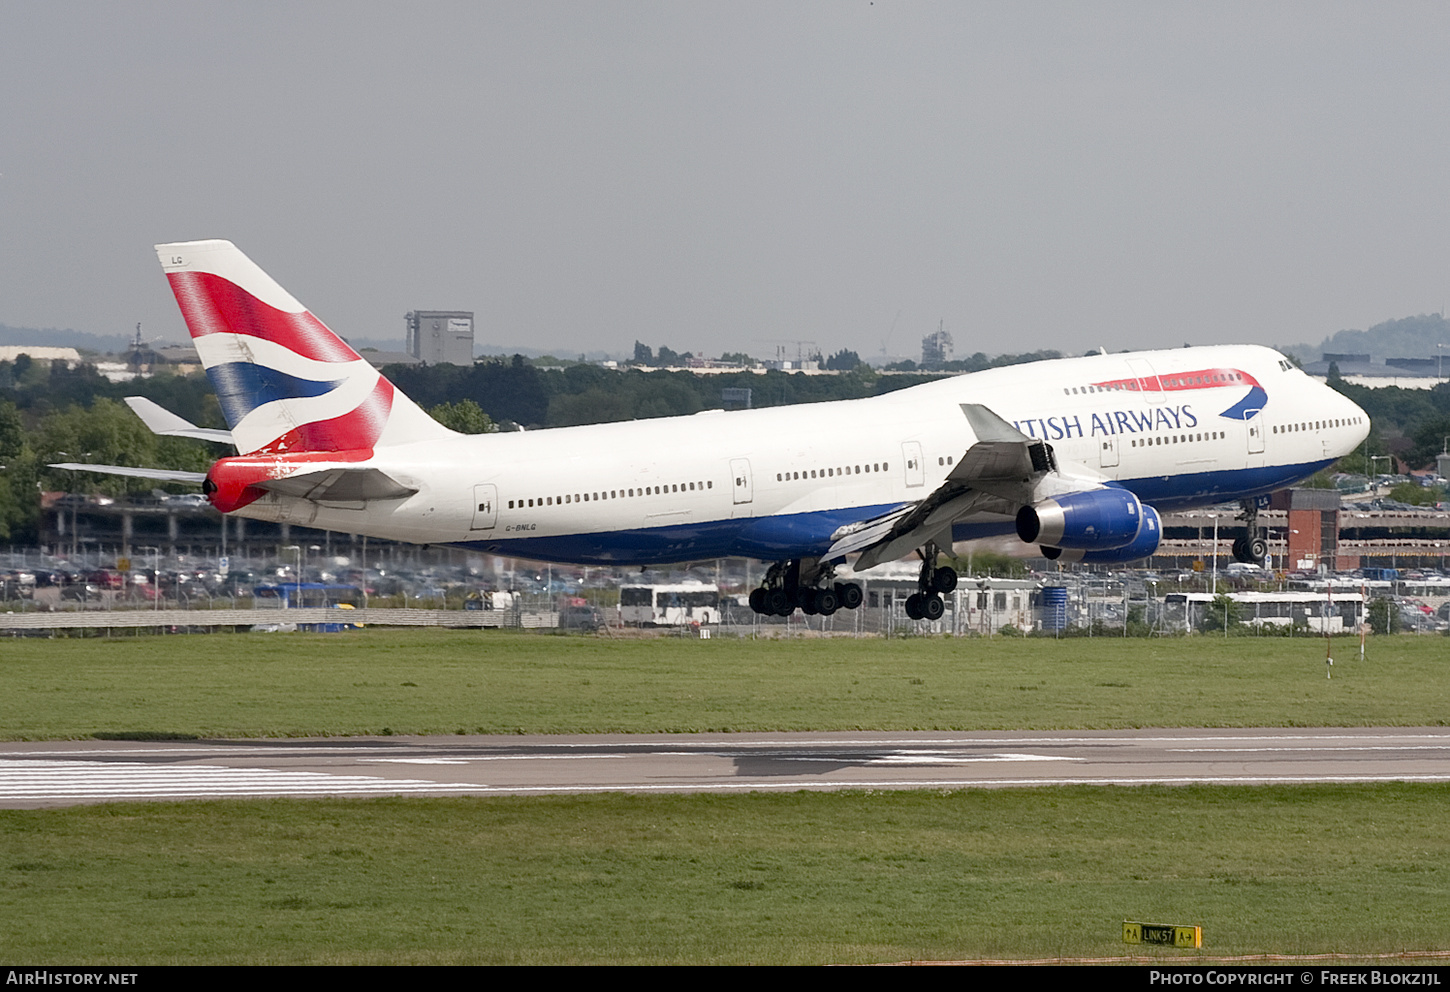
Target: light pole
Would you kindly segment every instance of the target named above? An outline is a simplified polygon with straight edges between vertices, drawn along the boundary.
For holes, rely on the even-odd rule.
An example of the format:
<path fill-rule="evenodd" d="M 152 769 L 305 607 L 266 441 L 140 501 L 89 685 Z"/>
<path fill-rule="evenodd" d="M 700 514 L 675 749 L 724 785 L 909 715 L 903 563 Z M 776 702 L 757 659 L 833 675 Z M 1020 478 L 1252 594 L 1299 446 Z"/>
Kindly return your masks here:
<path fill-rule="evenodd" d="M 1212 548 L 1211 589 L 1211 594 L 1216 596 L 1216 591 L 1218 546 L 1219 514 L 1215 513 L 1212 516 L 1214 523 L 1214 531 Z"/>
<path fill-rule="evenodd" d="M 159 568 L 159 546 L 138 547 L 136 550 L 143 553 L 149 551 L 153 554 L 153 577 L 152 582 L 154 609 L 159 612 L 161 595 Z"/>
<path fill-rule="evenodd" d="M 301 607 L 301 549 L 300 545 L 288 545 L 283 548 L 284 551 L 292 551 L 296 553 L 295 590 L 296 603 L 292 604 L 296 607 Z"/>
<path fill-rule="evenodd" d="M 70 497 L 72 512 L 72 560 L 79 558 L 78 519 L 78 490 L 79 472 L 73 469 L 71 473 L 72 477 Z M 88 461 L 94 454 L 90 452 L 85 452 L 76 457 L 65 451 L 58 451 L 57 454 L 68 458 L 77 457 L 83 462 Z"/>
<path fill-rule="evenodd" d="M 1369 460 L 1371 464 L 1371 468 L 1375 462 L 1382 460 L 1386 461 L 1387 463 L 1391 461 L 1392 456 L 1388 455 L 1383 456 L 1369 456 Z M 1377 495 L 1378 493 L 1378 482 L 1374 480 L 1374 490 Z"/>

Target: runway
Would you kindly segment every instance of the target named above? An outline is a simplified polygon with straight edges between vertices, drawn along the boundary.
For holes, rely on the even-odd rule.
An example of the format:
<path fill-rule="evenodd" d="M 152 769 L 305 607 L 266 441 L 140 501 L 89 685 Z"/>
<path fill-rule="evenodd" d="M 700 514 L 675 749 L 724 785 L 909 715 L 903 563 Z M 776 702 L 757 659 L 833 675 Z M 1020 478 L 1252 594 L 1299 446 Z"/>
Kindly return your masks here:
<path fill-rule="evenodd" d="M 54 807 L 86 803 L 284 796 L 489 796 L 611 792 L 660 793 L 859 789 L 949 789 L 1084 784 L 1102 785 L 1450 781 L 1450 728 L 1352 728 L 1348 729 L 1150 730 L 1095 732 L 853 733 L 376 738 L 294 740 L 141 742 L 85 741 L 0 744 L 0 808 Z"/>

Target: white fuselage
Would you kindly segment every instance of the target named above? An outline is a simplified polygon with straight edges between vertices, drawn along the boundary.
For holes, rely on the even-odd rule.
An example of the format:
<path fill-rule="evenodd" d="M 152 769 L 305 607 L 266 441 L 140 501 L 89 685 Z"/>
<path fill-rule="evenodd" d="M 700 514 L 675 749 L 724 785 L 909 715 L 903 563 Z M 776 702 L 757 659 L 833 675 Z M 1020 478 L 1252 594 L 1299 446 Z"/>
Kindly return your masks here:
<path fill-rule="evenodd" d="M 931 494 L 977 440 L 960 404 L 984 405 L 1029 437 L 1047 440 L 1064 475 L 1125 487 L 1160 510 L 1251 497 L 1297 482 L 1357 447 L 1369 431 L 1369 419 L 1354 403 L 1294 368 L 1270 348 L 1224 346 L 1046 361 L 957 376 L 866 399 L 536 431 L 466 436 L 379 448 L 369 463 L 418 492 L 403 499 L 331 504 L 271 494 L 237 511 L 245 516 L 418 543 L 458 544 L 543 560 L 648 564 L 730 555 L 776 560 L 822 553 L 834 529 Z M 972 536 L 969 519 L 958 523 L 958 538 Z"/>

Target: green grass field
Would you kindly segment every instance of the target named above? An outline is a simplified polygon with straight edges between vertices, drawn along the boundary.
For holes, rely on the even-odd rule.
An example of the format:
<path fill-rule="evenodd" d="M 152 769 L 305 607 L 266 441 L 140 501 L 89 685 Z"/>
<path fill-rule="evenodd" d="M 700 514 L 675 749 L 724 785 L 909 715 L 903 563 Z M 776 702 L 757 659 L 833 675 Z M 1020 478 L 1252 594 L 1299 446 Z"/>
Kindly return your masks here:
<path fill-rule="evenodd" d="M 1367 955 L 1450 948 L 1444 893 L 1450 864 L 1450 786 L 1091 788 L 712 796 L 616 796 L 113 804 L 44 811 L 0 811 L 0 947 L 9 961 L 68 963 L 845 963 L 923 959 L 1120 956 L 1123 919 L 1203 925 L 1206 955 L 1337 952 Z M 1145 726 L 1443 725 L 1450 714 L 1450 661 L 1442 638 L 1373 638 L 1363 664 L 1352 641 L 1337 641 L 1334 679 L 1326 680 L 1323 641 L 1205 637 L 1167 641 L 971 639 L 701 641 L 372 630 L 342 635 L 233 635 L 7 641 L 0 655 L 0 733 L 11 739 L 180 734 L 206 736 L 708 730 L 1098 728 Z M 1187 953 L 1136 948 L 1147 959 Z"/>
<path fill-rule="evenodd" d="M 0 736 L 10 739 L 55 739 L 117 734 L 179 734 L 219 737 L 397 734 L 836 730 L 1121 728 L 1143 726 L 1273 726 L 1442 725 L 1450 718 L 1450 646 L 1444 638 L 1403 636 L 1371 639 L 1366 663 L 1357 661 L 1357 641 L 1337 640 L 1334 679 L 1326 679 L 1323 640 L 1255 639 L 1090 640 L 988 639 L 616 640 L 487 632 L 372 630 L 332 635 L 202 635 L 105 639 L 10 640 L 0 649 Z"/>
<path fill-rule="evenodd" d="M 1141 955 L 1149 959 L 1334 950 L 1365 955 L 1445 947 L 1449 788 L 1440 786 L 1378 785 L 1360 788 L 1084 788 L 731 796 L 604 796 L 522 799 L 212 802 L 0 812 L 0 909 L 4 958 L 31 963 L 856 963 L 908 959 Z M 1206 938 L 1203 952 L 1127 947 L 1119 941 L 1122 920 L 1201 924 Z"/>

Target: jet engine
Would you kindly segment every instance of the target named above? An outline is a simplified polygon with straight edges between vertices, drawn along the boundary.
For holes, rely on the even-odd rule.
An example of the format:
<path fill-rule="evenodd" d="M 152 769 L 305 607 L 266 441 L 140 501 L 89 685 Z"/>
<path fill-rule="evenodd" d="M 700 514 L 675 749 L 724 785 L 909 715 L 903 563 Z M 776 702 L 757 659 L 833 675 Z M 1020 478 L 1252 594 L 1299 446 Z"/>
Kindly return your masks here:
<path fill-rule="evenodd" d="M 1138 534 L 1131 542 L 1118 548 L 1093 550 L 1071 549 L 1044 546 L 1041 550 L 1048 559 L 1064 562 L 1117 563 L 1132 561 L 1151 556 L 1157 550 L 1162 534 L 1161 520 L 1156 510 L 1150 506 L 1141 506 L 1142 523 Z"/>
<path fill-rule="evenodd" d="M 1025 543 L 1038 543 L 1052 547 L 1093 551 L 1116 549 L 1132 543 L 1138 538 L 1142 527 L 1144 507 L 1133 493 L 1123 489 L 1107 488 L 1070 494 L 1021 508 L 1016 517 L 1017 534 Z"/>

